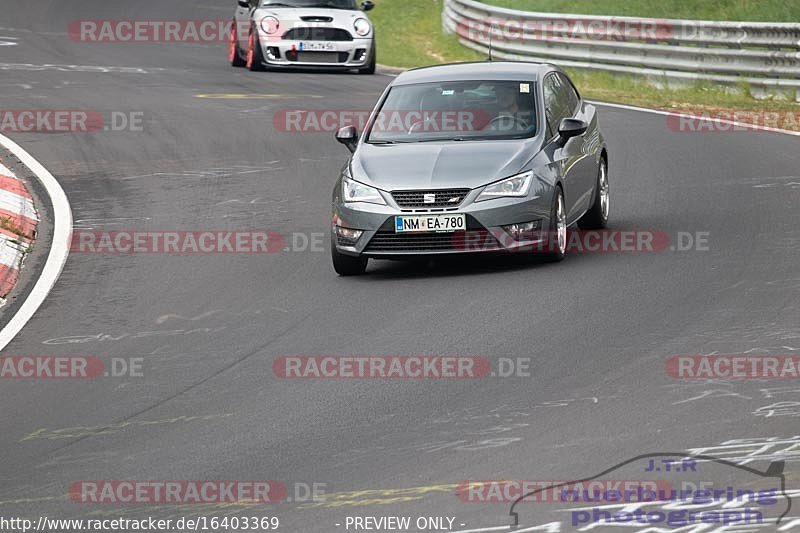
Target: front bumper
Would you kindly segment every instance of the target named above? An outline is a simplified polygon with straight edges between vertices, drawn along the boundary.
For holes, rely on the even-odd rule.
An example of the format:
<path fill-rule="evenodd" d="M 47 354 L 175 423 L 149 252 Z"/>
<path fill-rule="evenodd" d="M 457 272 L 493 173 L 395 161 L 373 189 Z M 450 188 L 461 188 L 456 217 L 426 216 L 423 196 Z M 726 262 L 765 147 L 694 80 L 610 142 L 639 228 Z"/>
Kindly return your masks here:
<path fill-rule="evenodd" d="M 536 196 L 521 199 L 503 198 L 474 203 L 481 189 L 471 190 L 459 208 L 437 209 L 401 209 L 387 192 L 382 194 L 389 205 L 385 206 L 365 203 L 343 203 L 340 196 L 335 196 L 333 207 L 332 244 L 340 254 L 390 259 L 432 255 L 450 255 L 480 253 L 527 253 L 542 249 L 546 244 L 547 232 L 534 232 L 525 239 L 515 240 L 502 226 L 540 220 L 540 228 L 549 228 L 551 200 L 548 195 Z M 466 231 L 451 232 L 395 233 L 394 217 L 400 215 L 422 215 L 427 214 L 465 214 L 467 223 Z M 336 233 L 336 226 L 364 231 L 356 241 L 338 237 Z"/>
<path fill-rule="evenodd" d="M 350 41 L 302 41 L 262 38 L 261 42 L 263 62 L 265 66 L 272 68 L 334 68 L 351 69 L 368 67 L 374 53 L 374 42 L 372 38 L 361 38 Z"/>

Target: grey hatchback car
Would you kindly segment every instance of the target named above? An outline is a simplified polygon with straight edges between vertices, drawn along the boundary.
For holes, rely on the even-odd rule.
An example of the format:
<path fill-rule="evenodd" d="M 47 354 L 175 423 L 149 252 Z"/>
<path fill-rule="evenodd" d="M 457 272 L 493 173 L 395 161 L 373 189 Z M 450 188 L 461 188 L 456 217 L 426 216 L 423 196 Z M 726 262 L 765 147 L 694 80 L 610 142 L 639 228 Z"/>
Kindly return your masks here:
<path fill-rule="evenodd" d="M 418 256 L 491 252 L 537 254 L 558 262 L 567 252 L 567 227 L 576 223 L 582 229 L 605 229 L 609 216 L 608 154 L 594 106 L 585 102 L 567 75 L 554 65 L 523 62 L 462 63 L 416 69 L 401 74 L 385 90 L 359 135 L 354 125 L 341 128 L 335 137 L 352 152 L 334 187 L 332 202 L 332 258 L 335 271 L 342 276 L 364 274 L 369 259 L 408 259 Z"/>

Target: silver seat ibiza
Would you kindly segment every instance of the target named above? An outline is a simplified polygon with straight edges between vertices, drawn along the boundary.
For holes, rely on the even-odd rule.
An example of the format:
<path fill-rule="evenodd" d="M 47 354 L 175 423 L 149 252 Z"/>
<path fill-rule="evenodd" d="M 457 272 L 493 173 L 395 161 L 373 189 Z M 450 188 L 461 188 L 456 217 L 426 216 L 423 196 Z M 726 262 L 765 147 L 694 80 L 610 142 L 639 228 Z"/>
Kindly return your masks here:
<path fill-rule="evenodd" d="M 355 69 L 364 74 L 375 73 L 376 63 L 375 32 L 372 23 L 364 12 L 375 7 L 372 1 L 364 1 L 359 5 L 356 0 L 238 0 L 238 6 L 231 26 L 229 48 L 229 60 L 232 66 L 248 68 L 254 71 L 265 69 L 296 68 Z"/>
<path fill-rule="evenodd" d="M 360 135 L 354 126 L 343 127 L 336 136 L 352 153 L 334 187 L 331 245 L 334 270 L 341 275 L 363 274 L 370 258 L 407 259 L 417 256 L 490 252 L 537 254 L 558 262 L 567 251 L 567 227 L 576 223 L 583 229 L 603 229 L 609 221 L 608 151 L 598 125 L 596 108 L 584 101 L 567 75 L 554 65 L 517 62 L 459 63 L 411 70 L 398 76 L 384 92 Z"/>

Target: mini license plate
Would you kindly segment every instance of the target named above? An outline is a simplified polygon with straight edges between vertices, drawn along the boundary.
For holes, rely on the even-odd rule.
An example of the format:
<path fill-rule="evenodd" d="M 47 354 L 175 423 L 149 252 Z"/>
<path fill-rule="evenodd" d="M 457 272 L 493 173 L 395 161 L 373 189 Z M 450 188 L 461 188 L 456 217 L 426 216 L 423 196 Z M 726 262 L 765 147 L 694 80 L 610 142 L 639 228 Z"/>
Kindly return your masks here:
<path fill-rule="evenodd" d="M 298 47 L 300 51 L 335 51 L 337 46 L 333 43 L 327 42 L 300 42 Z"/>

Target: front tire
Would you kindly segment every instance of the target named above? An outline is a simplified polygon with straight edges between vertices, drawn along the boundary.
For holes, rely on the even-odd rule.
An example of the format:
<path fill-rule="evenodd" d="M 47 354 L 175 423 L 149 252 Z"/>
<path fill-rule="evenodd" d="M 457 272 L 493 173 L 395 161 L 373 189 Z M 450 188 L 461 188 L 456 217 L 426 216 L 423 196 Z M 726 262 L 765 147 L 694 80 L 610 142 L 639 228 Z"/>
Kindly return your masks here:
<path fill-rule="evenodd" d="M 366 267 L 369 259 L 365 257 L 355 257 L 339 253 L 336 248 L 335 243 L 332 243 L 331 251 L 333 267 L 337 274 L 344 277 L 362 275 L 366 271 Z"/>
<path fill-rule="evenodd" d="M 607 228 L 608 224 L 610 204 L 610 192 L 608 177 L 608 165 L 604 157 L 599 165 L 595 199 L 593 204 L 589 211 L 578 221 L 578 226 L 583 230 L 598 230 Z"/>
<path fill-rule="evenodd" d="M 248 48 L 246 65 L 249 70 L 255 72 L 264 70 L 263 61 L 263 55 L 258 36 L 257 31 L 254 27 L 250 33 L 248 41 Z"/>
<path fill-rule="evenodd" d="M 235 20 L 231 27 L 229 47 L 229 61 L 232 67 L 243 67 L 247 64 L 241 57 L 239 51 L 237 25 Z"/>
<path fill-rule="evenodd" d="M 565 258 L 567 245 L 567 234 L 566 211 L 563 191 L 560 187 L 556 187 L 551 209 L 550 226 L 547 234 L 546 245 L 545 260 L 551 262 L 560 262 Z"/>

